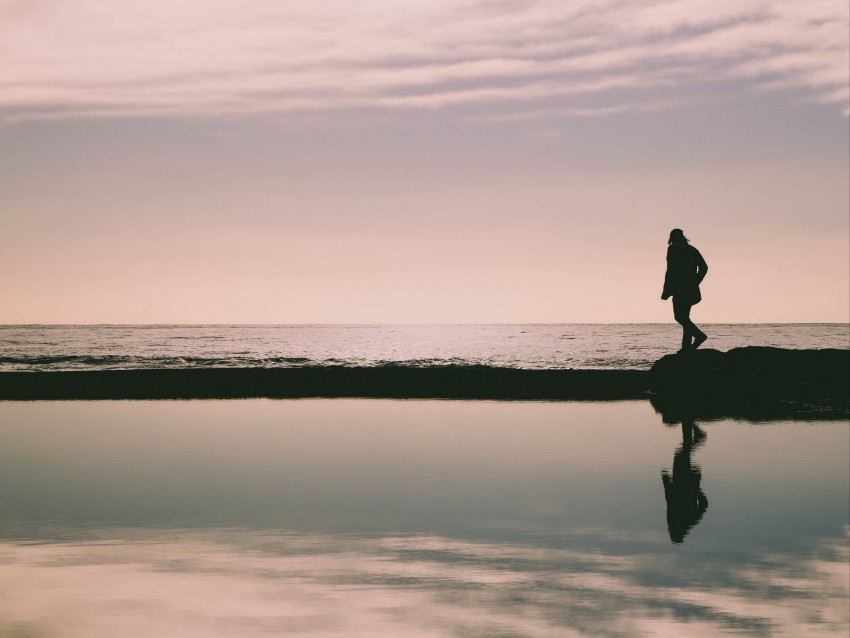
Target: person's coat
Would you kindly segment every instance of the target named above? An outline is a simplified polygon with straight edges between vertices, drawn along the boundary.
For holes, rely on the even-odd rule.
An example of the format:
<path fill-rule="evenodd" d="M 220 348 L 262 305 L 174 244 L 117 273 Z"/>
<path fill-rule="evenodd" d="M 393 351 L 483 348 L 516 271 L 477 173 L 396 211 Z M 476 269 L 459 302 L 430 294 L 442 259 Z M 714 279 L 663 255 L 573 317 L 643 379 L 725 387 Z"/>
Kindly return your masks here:
<path fill-rule="evenodd" d="M 672 296 L 674 300 L 692 304 L 700 303 L 702 297 L 699 286 L 707 273 L 708 267 L 700 252 L 694 247 L 687 243 L 675 243 L 668 246 L 667 257 L 667 264 L 662 299 L 667 299 Z"/>

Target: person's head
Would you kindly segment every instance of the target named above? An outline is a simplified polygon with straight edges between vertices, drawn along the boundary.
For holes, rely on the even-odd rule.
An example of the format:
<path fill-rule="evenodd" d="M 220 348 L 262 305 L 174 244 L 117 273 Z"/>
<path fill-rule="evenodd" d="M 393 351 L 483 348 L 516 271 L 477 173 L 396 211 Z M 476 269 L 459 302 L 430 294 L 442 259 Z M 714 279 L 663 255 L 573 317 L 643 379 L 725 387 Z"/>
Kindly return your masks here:
<path fill-rule="evenodd" d="M 671 230 L 668 241 L 668 245 L 679 244 L 683 244 L 688 243 L 688 240 L 681 229 L 676 228 Z"/>

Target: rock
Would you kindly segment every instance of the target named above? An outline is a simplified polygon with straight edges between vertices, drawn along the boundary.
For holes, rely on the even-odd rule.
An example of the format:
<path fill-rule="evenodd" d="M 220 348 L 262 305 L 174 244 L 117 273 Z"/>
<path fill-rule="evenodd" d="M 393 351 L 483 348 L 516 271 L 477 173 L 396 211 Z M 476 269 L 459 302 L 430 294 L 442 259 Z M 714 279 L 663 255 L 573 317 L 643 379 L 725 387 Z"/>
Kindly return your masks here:
<path fill-rule="evenodd" d="M 708 349 L 666 356 L 656 362 L 650 370 L 650 386 L 654 395 L 653 404 L 674 421 L 677 413 L 696 412 L 702 416 L 732 414 L 749 417 L 761 415 L 765 417 L 779 413 L 794 417 L 829 414 L 836 418 L 846 418 L 850 412 L 850 350 L 829 349 L 819 350 L 795 350 L 767 347 L 743 347 L 724 352 Z"/>

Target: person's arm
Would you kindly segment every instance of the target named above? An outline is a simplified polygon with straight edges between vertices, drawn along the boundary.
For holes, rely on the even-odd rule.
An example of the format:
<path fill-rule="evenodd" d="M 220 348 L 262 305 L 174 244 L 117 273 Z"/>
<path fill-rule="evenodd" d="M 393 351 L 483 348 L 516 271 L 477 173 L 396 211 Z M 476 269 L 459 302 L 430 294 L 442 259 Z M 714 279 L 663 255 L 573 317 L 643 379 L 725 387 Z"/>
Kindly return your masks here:
<path fill-rule="evenodd" d="M 672 291 L 670 289 L 670 280 L 671 272 L 670 263 L 671 251 L 671 247 L 668 247 L 667 256 L 666 255 L 667 266 L 661 298 L 662 300 L 666 300 L 672 295 Z"/>
<path fill-rule="evenodd" d="M 695 248 L 693 248 L 696 258 L 698 271 L 697 272 L 697 284 L 700 284 L 705 277 L 708 271 L 708 266 L 705 260 L 702 256 L 700 252 Z"/>

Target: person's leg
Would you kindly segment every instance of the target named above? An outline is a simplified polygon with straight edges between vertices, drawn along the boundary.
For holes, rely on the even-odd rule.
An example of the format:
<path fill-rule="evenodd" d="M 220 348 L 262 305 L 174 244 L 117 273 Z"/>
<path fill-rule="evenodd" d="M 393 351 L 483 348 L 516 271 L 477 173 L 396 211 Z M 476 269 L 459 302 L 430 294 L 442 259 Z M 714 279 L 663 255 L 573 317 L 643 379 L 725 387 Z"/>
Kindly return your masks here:
<path fill-rule="evenodd" d="M 690 320 L 690 312 L 692 304 L 676 300 L 675 296 L 673 299 L 674 312 L 674 316 L 677 322 L 681 324 L 683 328 L 683 334 L 682 349 L 695 349 L 705 341 L 708 337 Z"/>
<path fill-rule="evenodd" d="M 691 345 L 693 349 L 698 348 L 702 343 L 706 341 L 708 337 L 694 324 L 690 318 L 690 306 L 688 309 L 688 316 L 689 330 L 693 338 L 693 342 Z"/>
<path fill-rule="evenodd" d="M 691 304 L 678 300 L 674 295 L 673 299 L 674 319 L 681 325 L 683 330 L 682 343 L 682 350 L 686 350 L 691 348 L 692 340 L 692 336 L 700 332 L 690 320 L 690 314 Z"/>
<path fill-rule="evenodd" d="M 695 331 L 694 340 L 692 346 L 694 349 L 698 348 L 701 344 L 707 340 L 707 335 L 700 330 L 695 324 L 694 327 Z"/>
<path fill-rule="evenodd" d="M 692 449 L 693 437 L 694 419 L 690 418 L 683 418 L 681 425 L 683 440 L 682 446 L 684 450 L 688 450 Z"/>

